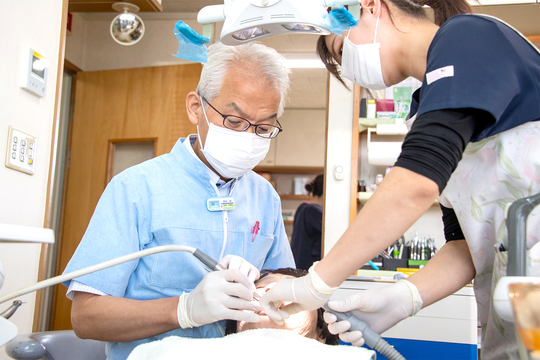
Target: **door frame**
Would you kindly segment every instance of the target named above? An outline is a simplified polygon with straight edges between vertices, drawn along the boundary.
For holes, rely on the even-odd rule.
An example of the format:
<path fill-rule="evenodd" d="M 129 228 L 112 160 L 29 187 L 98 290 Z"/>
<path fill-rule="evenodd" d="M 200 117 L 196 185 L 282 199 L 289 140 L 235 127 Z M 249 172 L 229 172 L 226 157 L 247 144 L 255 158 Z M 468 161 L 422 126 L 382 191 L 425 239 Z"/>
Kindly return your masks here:
<path fill-rule="evenodd" d="M 53 157 L 60 146 L 60 137 L 54 139 L 51 151 L 51 159 L 49 171 L 49 179 L 47 189 L 47 200 L 46 217 L 44 227 L 51 228 L 55 231 L 55 244 L 42 244 L 40 258 L 38 277 L 38 282 L 59 275 L 62 269 L 58 269 L 57 254 L 60 246 L 64 215 L 64 211 L 65 195 L 67 187 L 67 173 L 69 166 L 69 151 L 71 143 L 71 138 L 74 109 L 74 105 L 77 75 L 82 70 L 72 63 L 67 60 L 63 59 L 63 66 L 59 71 L 59 78 L 57 90 L 54 116 L 55 120 L 53 124 L 53 138 L 56 133 L 61 133 L 63 130 L 56 127 L 61 123 L 59 119 L 61 110 L 62 91 L 64 71 L 71 75 L 71 85 L 69 97 L 69 115 L 64 126 L 67 126 L 67 133 L 65 151 L 63 155 L 66 165 L 60 179 L 59 177 L 55 176 L 55 170 L 58 163 Z M 32 332 L 49 331 L 51 310 L 54 306 L 53 301 L 53 287 L 50 287 L 37 291 Z M 58 215 L 59 219 L 58 226 L 52 223 L 53 214 L 56 211 L 60 213 Z M 62 180 L 62 189 L 55 194 L 54 189 Z"/>

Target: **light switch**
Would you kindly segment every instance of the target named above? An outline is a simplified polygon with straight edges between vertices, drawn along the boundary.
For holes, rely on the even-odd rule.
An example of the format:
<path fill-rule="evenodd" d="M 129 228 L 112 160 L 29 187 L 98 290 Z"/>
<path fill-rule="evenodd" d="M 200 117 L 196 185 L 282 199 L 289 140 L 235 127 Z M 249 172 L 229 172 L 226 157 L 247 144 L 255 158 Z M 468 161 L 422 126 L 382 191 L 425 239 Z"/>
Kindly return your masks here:
<path fill-rule="evenodd" d="M 339 181 L 344 179 L 345 175 L 345 171 L 344 166 L 340 164 L 336 164 L 334 170 L 334 178 Z"/>
<path fill-rule="evenodd" d="M 37 149 L 37 138 L 31 135 L 9 126 L 6 159 L 5 163 L 6 167 L 32 175 L 34 174 L 35 164 L 35 160 Z"/>

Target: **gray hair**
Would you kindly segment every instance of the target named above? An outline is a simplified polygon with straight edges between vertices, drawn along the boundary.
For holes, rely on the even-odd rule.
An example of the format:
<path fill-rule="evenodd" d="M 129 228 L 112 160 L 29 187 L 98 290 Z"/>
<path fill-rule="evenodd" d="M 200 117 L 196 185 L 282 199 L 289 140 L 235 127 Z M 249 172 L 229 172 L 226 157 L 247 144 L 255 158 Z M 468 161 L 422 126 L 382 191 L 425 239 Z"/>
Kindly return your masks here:
<path fill-rule="evenodd" d="M 289 75 L 290 71 L 285 65 L 285 58 L 276 51 L 276 50 L 256 42 L 250 42 L 236 46 L 227 46 L 219 42 L 208 47 L 208 61 L 204 64 L 197 89 L 197 93 L 210 101 L 219 95 L 222 87 L 223 81 L 228 69 L 233 66 L 237 66 L 251 71 L 263 77 L 272 84 L 279 93 L 281 98 L 278 110 L 278 117 L 282 115 L 287 100 L 290 82 Z"/>

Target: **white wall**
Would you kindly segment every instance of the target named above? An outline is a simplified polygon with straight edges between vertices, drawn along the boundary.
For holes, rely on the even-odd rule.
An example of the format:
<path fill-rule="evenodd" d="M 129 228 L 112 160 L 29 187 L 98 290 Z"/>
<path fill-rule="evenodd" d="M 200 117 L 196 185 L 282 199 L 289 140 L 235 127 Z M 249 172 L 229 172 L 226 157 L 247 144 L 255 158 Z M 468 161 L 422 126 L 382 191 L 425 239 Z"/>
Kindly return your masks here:
<path fill-rule="evenodd" d="M 73 13 L 72 31 L 66 40 L 66 59 L 84 71 L 106 70 L 158 66 L 184 64 L 193 63 L 190 61 L 173 56 L 178 50 L 179 43 L 174 34 L 174 27 L 176 22 L 182 19 L 197 32 L 202 33 L 202 25 L 198 24 L 194 18 L 195 14 L 178 15 L 170 19 L 154 20 L 147 15 L 142 15 L 145 26 L 145 34 L 139 42 L 130 46 L 121 46 L 111 38 L 109 27 L 115 14 L 85 14 L 85 18 L 78 13 Z"/>
<path fill-rule="evenodd" d="M 325 211 L 324 220 L 324 256 L 330 251 L 349 226 L 350 218 L 350 195 L 352 152 L 352 132 L 353 110 L 354 105 L 353 92 L 347 89 L 332 76 L 329 81 L 329 100 L 327 134 L 326 164 L 324 196 L 325 200 L 324 207 Z M 334 170 L 337 164 L 344 168 L 344 175 L 342 180 L 337 180 L 334 176 Z M 349 80 L 344 79 L 350 90 L 354 85 Z"/>
<path fill-rule="evenodd" d="M 0 2 L 0 50 L 0 159 L 5 162 L 8 131 L 8 125 L 37 137 L 37 151 L 35 161 L 35 175 L 30 175 L 0 166 L 0 223 L 39 227 L 43 227 L 44 222 L 54 111 L 56 82 L 60 43 L 62 4 L 62 0 L 42 1 L 4 1 Z M 36 282 L 41 244 L 0 244 L 0 260 L 5 267 L 6 279 L 0 294 L 5 294 Z M 45 98 L 39 98 L 19 87 L 19 68 L 21 61 L 21 51 L 22 47 L 31 47 L 50 61 L 47 91 Z M 18 326 L 20 333 L 31 332 L 34 312 L 35 293 L 19 297 L 25 303 L 10 320 Z M 2 348 L 0 349 L 0 359 L 9 359 Z M 10 303 L 0 305 L 0 312 L 8 307 Z"/>

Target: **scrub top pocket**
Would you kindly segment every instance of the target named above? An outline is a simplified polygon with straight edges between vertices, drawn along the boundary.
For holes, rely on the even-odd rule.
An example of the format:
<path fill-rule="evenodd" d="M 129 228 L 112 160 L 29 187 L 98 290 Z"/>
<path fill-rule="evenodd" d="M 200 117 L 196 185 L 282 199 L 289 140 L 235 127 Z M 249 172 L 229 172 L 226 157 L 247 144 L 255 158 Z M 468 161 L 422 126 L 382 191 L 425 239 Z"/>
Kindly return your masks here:
<path fill-rule="evenodd" d="M 155 287 L 164 288 L 173 288 L 177 290 L 176 295 L 182 291 L 188 292 L 194 289 L 202 279 L 208 272 L 203 264 L 189 252 L 172 251 L 170 252 L 159 253 L 149 257 L 152 264 L 148 264 L 150 269 L 149 284 Z M 205 252 L 205 246 L 208 242 L 212 232 L 190 229 L 166 228 L 154 232 L 154 240 L 155 246 L 170 245 L 183 245 L 190 246 Z M 217 236 L 221 237 L 221 233 Z M 206 253 L 211 256 L 213 254 Z"/>
<path fill-rule="evenodd" d="M 274 241 L 274 236 L 272 235 L 268 236 L 263 234 L 257 234 L 253 239 L 253 233 L 244 234 L 244 258 L 248 260 L 254 266 L 261 270 L 265 262 L 267 256 Z"/>

